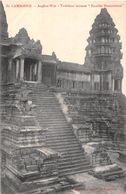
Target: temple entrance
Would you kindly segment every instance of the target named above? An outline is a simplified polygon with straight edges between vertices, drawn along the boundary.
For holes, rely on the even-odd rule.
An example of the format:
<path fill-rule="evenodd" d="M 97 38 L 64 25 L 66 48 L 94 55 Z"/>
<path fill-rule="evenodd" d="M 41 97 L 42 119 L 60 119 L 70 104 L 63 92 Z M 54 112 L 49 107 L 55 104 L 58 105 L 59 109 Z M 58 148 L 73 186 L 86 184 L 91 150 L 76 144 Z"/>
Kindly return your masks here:
<path fill-rule="evenodd" d="M 27 81 L 37 81 L 38 79 L 38 60 L 29 58 L 26 58 L 24 61 L 24 80 Z"/>

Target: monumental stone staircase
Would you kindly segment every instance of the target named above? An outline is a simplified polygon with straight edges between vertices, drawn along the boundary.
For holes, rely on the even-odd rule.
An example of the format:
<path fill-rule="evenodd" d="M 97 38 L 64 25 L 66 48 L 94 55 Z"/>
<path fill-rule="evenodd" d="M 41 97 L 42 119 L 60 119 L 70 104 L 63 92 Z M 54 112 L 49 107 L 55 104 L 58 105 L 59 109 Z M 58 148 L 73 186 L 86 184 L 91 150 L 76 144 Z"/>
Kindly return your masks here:
<path fill-rule="evenodd" d="M 57 151 L 61 156 L 61 157 L 58 164 L 59 166 L 59 174 L 61 177 L 77 173 L 85 172 L 89 170 L 91 167 L 80 144 L 76 138 L 72 130 L 72 128 L 68 123 L 62 111 L 59 103 L 53 92 L 50 91 L 48 87 L 42 84 L 29 83 L 27 86 L 28 89 L 32 90 L 30 97 L 33 103 L 33 104 L 37 105 L 36 112 L 39 123 L 42 128 L 46 128 L 47 129 L 46 134 L 46 146 L 47 146 Z"/>

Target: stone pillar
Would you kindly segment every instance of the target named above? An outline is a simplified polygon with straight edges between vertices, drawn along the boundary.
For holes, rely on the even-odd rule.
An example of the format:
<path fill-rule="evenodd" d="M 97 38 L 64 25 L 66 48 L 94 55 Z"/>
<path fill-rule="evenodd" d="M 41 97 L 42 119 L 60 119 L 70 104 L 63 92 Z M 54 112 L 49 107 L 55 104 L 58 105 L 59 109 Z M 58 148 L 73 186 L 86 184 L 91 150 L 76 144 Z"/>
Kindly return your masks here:
<path fill-rule="evenodd" d="M 112 91 L 112 78 L 111 71 L 108 76 L 109 88 L 110 91 Z"/>
<path fill-rule="evenodd" d="M 12 69 L 12 59 L 9 59 L 9 61 L 8 70 L 11 71 Z"/>
<path fill-rule="evenodd" d="M 24 58 L 21 58 L 20 61 L 20 80 L 24 80 Z"/>
<path fill-rule="evenodd" d="M 33 73 L 32 70 L 32 65 L 30 65 L 29 72 L 30 73 L 29 77 L 29 81 L 33 81 L 32 78 Z"/>
<path fill-rule="evenodd" d="M 112 91 L 114 91 L 114 86 L 115 88 L 114 83 L 114 78 L 112 78 Z"/>
<path fill-rule="evenodd" d="M 100 90 L 103 91 L 104 90 L 103 83 L 104 85 L 104 80 L 103 75 L 104 77 L 103 71 L 100 76 Z"/>
<path fill-rule="evenodd" d="M 19 79 L 20 66 L 19 65 L 19 59 L 17 59 L 16 62 L 16 79 Z"/>
<path fill-rule="evenodd" d="M 91 89 L 93 92 L 94 88 L 94 74 L 92 74 L 91 77 Z"/>
<path fill-rule="evenodd" d="M 11 82 L 13 78 L 12 77 L 12 59 L 9 59 L 8 68 L 8 79 L 7 77 L 8 82 Z"/>
<path fill-rule="evenodd" d="M 41 82 L 42 80 L 42 62 L 40 60 L 38 63 L 38 82 Z"/>
<path fill-rule="evenodd" d="M 122 93 L 122 79 L 120 79 L 120 90 Z"/>
<path fill-rule="evenodd" d="M 122 82 L 120 78 L 118 81 L 118 87 L 119 91 L 122 91 Z"/>

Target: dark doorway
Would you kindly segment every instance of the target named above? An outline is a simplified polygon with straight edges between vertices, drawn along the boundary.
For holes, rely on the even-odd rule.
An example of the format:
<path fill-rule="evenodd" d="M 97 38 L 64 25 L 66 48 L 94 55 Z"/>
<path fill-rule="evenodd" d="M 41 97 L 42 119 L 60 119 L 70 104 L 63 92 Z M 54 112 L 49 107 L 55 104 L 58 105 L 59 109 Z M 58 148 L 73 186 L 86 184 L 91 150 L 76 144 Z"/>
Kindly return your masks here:
<path fill-rule="evenodd" d="M 29 81 L 37 81 L 38 79 L 38 61 L 34 59 L 28 58 L 26 58 L 24 62 L 24 80 Z"/>

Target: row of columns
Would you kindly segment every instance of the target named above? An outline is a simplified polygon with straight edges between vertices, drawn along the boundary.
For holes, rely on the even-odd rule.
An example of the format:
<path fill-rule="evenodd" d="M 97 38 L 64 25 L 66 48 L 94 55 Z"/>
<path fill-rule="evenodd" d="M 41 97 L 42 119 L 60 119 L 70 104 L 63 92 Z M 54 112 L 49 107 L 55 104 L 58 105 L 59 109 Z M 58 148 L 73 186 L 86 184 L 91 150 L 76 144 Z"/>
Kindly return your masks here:
<path fill-rule="evenodd" d="M 90 90 L 90 82 L 79 81 L 75 80 L 77 81 L 74 80 L 64 79 L 58 79 L 57 82 L 57 87 L 65 88 L 74 89 L 83 89 Z"/>
<path fill-rule="evenodd" d="M 15 67 L 16 69 L 15 73 L 16 75 L 15 76 L 17 80 L 19 78 L 22 82 L 24 79 L 24 67 L 25 59 L 23 58 L 18 58 L 17 60 L 16 58 L 16 63 Z M 41 82 L 42 78 L 42 63 L 39 59 L 38 64 L 38 70 L 37 75 L 38 73 L 37 77 L 38 77 L 37 81 L 40 82 Z M 12 65 L 13 67 L 13 63 L 14 64 L 12 59 L 10 59 L 9 62 L 8 69 L 10 76 L 14 76 L 12 73 L 13 69 Z"/>
<path fill-rule="evenodd" d="M 117 91 L 115 90 L 120 91 L 122 90 L 122 79 L 113 79 L 111 73 L 108 74 L 108 78 L 106 81 L 104 78 L 104 74 L 99 74 L 99 81 L 96 82 L 99 83 L 99 89 L 100 91 L 104 91 L 105 89 L 104 90 L 104 85 L 105 81 L 108 82 L 108 90 L 111 91 Z M 92 74 L 91 77 L 91 86 L 92 90 L 96 89 L 94 87 L 95 80 L 94 79 L 95 74 Z M 117 89 L 115 85 L 117 84 Z"/>
<path fill-rule="evenodd" d="M 113 79 L 111 73 L 110 74 L 109 72 L 107 81 L 108 83 L 108 90 L 111 91 L 121 91 L 122 87 L 122 80 L 120 79 L 117 80 Z M 24 79 L 24 69 L 25 59 L 23 58 L 17 58 L 16 61 L 16 71 L 15 73 L 16 79 L 20 79 L 22 82 Z M 37 77 L 37 81 L 40 82 L 42 81 L 42 63 L 39 59 L 38 61 L 38 68 Z M 103 73 L 99 74 L 100 78 L 99 76 L 99 82 L 96 83 L 99 83 L 99 88 L 100 86 L 99 90 L 104 91 L 104 83 L 105 81 L 104 74 Z M 10 78 L 14 76 L 12 72 L 13 59 L 10 59 L 9 61 L 8 70 L 10 75 L 9 76 L 10 81 L 12 79 Z M 95 81 L 94 78 L 95 74 L 92 74 L 91 77 L 91 89 L 94 90 L 94 85 Z M 98 75 L 97 73 L 96 75 Z"/>
<path fill-rule="evenodd" d="M 105 84 L 104 79 L 104 74 L 92 74 L 91 77 L 91 86 L 92 90 L 95 90 L 95 84 L 96 82 L 99 86 L 98 90 L 101 91 L 105 90 L 104 89 L 104 82 Z M 111 79 L 106 80 L 108 83 L 108 90 L 111 90 L 112 89 L 111 86 L 112 88 L 111 83 Z M 95 76 L 97 76 L 97 78 L 95 81 Z"/>

